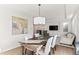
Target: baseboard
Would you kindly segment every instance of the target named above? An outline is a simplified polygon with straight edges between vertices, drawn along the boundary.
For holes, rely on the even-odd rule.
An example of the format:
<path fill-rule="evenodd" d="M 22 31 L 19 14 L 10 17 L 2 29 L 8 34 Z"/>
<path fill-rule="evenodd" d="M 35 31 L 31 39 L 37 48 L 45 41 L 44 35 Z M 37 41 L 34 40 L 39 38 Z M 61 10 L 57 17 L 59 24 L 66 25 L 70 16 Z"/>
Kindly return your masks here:
<path fill-rule="evenodd" d="M 21 46 L 18 46 L 18 47 L 8 50 L 4 52 L 0 53 L 0 55 L 21 55 L 22 53 L 22 51 Z"/>

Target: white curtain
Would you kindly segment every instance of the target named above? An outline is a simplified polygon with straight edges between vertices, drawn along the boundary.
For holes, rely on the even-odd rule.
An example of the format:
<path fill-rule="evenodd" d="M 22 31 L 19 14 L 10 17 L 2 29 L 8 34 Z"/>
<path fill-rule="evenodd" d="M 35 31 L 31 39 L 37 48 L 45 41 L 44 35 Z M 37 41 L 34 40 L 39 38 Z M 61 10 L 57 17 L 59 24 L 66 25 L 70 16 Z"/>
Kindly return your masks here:
<path fill-rule="evenodd" d="M 76 36 L 76 41 L 79 41 L 79 36 L 78 38 L 79 34 L 79 21 L 77 17 L 78 16 L 75 16 L 72 21 L 72 28 L 71 26 L 72 31 Z"/>

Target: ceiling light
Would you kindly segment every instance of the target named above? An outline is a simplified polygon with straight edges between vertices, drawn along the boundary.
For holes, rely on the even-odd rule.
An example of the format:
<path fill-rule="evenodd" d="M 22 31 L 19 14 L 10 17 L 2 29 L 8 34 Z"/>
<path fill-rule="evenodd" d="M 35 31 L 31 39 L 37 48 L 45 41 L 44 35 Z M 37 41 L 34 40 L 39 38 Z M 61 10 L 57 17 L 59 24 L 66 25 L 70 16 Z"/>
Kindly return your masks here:
<path fill-rule="evenodd" d="M 39 16 L 38 17 L 34 17 L 34 24 L 45 24 L 45 17 L 41 17 L 40 14 L 40 8 L 41 4 L 38 4 L 39 8 L 37 9 L 39 9 L 38 14 L 39 12 Z"/>

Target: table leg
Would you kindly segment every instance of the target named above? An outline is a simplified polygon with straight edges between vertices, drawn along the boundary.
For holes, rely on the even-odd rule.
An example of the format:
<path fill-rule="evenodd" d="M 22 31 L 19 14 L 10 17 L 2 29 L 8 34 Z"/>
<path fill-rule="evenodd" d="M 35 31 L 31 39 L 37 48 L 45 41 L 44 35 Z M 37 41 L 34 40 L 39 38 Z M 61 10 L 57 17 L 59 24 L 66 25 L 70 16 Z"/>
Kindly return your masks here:
<path fill-rule="evenodd" d="M 25 49 L 25 56 L 27 53 L 27 49 Z"/>
<path fill-rule="evenodd" d="M 34 55 L 34 51 L 30 51 L 32 52 L 32 55 Z"/>
<path fill-rule="evenodd" d="M 22 47 L 22 55 L 26 54 L 25 53 L 25 50 L 23 45 Z"/>

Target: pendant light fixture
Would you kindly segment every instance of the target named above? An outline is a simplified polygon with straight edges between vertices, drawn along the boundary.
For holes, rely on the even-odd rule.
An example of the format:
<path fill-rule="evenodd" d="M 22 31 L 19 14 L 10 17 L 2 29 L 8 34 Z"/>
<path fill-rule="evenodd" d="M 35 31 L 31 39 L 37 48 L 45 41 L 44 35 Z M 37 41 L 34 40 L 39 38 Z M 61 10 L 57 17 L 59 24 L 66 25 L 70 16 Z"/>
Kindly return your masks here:
<path fill-rule="evenodd" d="M 68 31 L 68 27 L 69 21 L 68 23 L 67 16 L 66 5 L 64 3 L 64 19 L 63 28 L 63 32 L 68 32 L 69 30 Z"/>
<path fill-rule="evenodd" d="M 38 12 L 39 14 L 38 15 L 40 16 L 34 17 L 34 24 L 45 24 L 45 17 L 41 17 L 40 14 L 41 12 L 40 11 L 41 7 L 40 9 L 41 5 L 42 4 L 38 4 Z"/>

